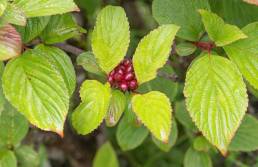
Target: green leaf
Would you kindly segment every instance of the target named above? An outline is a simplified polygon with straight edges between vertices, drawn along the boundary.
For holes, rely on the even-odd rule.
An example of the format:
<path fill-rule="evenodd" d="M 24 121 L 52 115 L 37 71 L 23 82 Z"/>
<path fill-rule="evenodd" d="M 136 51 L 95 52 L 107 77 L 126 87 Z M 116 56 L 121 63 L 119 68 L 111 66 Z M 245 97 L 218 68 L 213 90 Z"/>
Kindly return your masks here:
<path fill-rule="evenodd" d="M 70 59 L 63 51 L 57 48 L 40 45 L 33 50 L 29 50 L 19 57 L 7 63 L 7 65 L 3 75 L 3 90 L 8 100 L 34 125 L 44 130 L 57 132 L 58 134 L 62 135 L 64 123 L 69 107 L 69 99 L 75 88 L 75 73 Z"/>
<path fill-rule="evenodd" d="M 14 3 L 16 5 L 21 9 L 23 10 L 27 18 L 28 17 L 49 16 L 50 15 L 61 14 L 74 11 L 79 11 L 79 9 L 73 1 L 74 0 L 61 0 L 63 1 L 57 0 L 15 0 Z"/>
<path fill-rule="evenodd" d="M 99 75 L 104 75 L 103 71 L 101 69 L 98 64 L 96 59 L 93 53 L 91 52 L 85 52 L 81 54 L 77 57 L 77 64 L 82 66 L 86 71 Z"/>
<path fill-rule="evenodd" d="M 173 120 L 172 123 L 171 133 L 169 137 L 168 143 L 167 144 L 163 143 L 155 138 L 156 137 L 152 137 L 152 138 L 154 142 L 161 150 L 165 152 L 169 152 L 170 150 L 176 143 L 178 135 L 178 131 L 177 124 L 175 120 Z"/>
<path fill-rule="evenodd" d="M 38 153 L 34 151 L 33 147 L 25 145 L 24 145 L 20 147 L 15 150 L 15 155 L 16 155 L 19 166 L 20 167 L 39 167 L 39 157 Z"/>
<path fill-rule="evenodd" d="M 2 77 L 4 70 L 4 64 L 1 60 L 0 62 L 0 117 L 1 115 L 1 114 L 4 108 L 4 105 L 6 101 L 6 99 L 5 99 L 2 87 Z"/>
<path fill-rule="evenodd" d="M 154 18 L 157 20 L 160 25 L 163 24 L 175 24 L 180 26 L 181 28 L 178 33 L 177 36 L 184 39 L 191 41 L 198 41 L 204 32 L 204 29 L 202 24 L 201 23 L 201 19 L 197 11 L 199 9 L 209 9 L 209 4 L 207 0 L 174 0 L 154 0 L 152 6 Z"/>
<path fill-rule="evenodd" d="M 129 24 L 124 9 L 120 7 L 108 6 L 101 10 L 101 11 L 98 15 L 96 25 L 92 34 L 92 48 L 93 52 L 97 59 L 102 70 L 108 73 L 116 67 L 125 56 L 129 45 L 130 37 Z"/>
<path fill-rule="evenodd" d="M 197 151 L 190 147 L 187 151 L 184 158 L 184 167 L 212 167 L 212 162 L 210 156 L 209 157 L 208 153 Z"/>
<path fill-rule="evenodd" d="M 16 26 L 16 29 L 21 35 L 23 43 L 28 43 L 38 36 L 40 35 L 43 30 L 47 25 L 49 21 L 50 17 L 37 17 L 35 18 L 31 18 L 27 20 L 27 23 L 25 27 L 20 26 Z"/>
<path fill-rule="evenodd" d="M 121 91 L 117 90 L 113 90 L 112 92 L 112 96 L 110 102 L 109 107 L 105 120 L 106 120 L 106 124 L 111 127 L 116 125 L 123 113 L 125 109 L 127 100 L 126 101 L 126 96 Z"/>
<path fill-rule="evenodd" d="M 44 43 L 48 44 L 52 44 L 62 42 L 66 40 L 80 35 L 80 32 L 84 32 L 81 27 L 78 26 L 76 22 L 71 13 L 67 13 L 67 14 L 51 16 L 49 21 L 46 27 L 40 36 Z"/>
<path fill-rule="evenodd" d="M 224 20 L 217 15 L 211 12 L 204 10 L 199 10 L 200 15 L 201 13 L 203 23 L 208 34 L 212 41 L 213 40 L 217 46 L 224 46 L 241 39 L 247 38 L 247 36 L 236 26 L 228 24 L 225 23 Z"/>
<path fill-rule="evenodd" d="M 169 55 L 174 38 L 176 34 L 179 29 L 179 27 L 171 24 L 172 25 L 163 25 L 149 33 L 149 34 L 142 39 L 137 48 L 133 58 L 133 63 L 136 76 L 139 84 L 149 81 L 155 78 L 157 74 L 157 70 L 163 66 L 166 62 L 169 56 Z"/>
<path fill-rule="evenodd" d="M 153 90 L 155 91 L 159 91 L 165 94 L 170 100 L 170 101 L 174 101 L 177 94 L 178 88 L 178 83 L 171 81 L 171 80 L 160 77 L 155 78 L 155 79 L 145 83 L 139 86 L 140 87 L 136 90 L 141 93 L 146 93 Z"/>
<path fill-rule="evenodd" d="M 187 56 L 192 54 L 196 51 L 197 47 L 193 44 L 192 43 L 182 42 L 183 43 L 178 43 L 180 44 L 176 45 L 176 51 L 179 56 Z"/>
<path fill-rule="evenodd" d="M 194 140 L 193 147 L 195 150 L 200 151 L 208 152 L 208 150 L 209 150 L 211 146 L 209 142 L 204 138 L 206 137 L 200 136 L 198 137 Z"/>
<path fill-rule="evenodd" d="M 186 105 L 191 117 L 204 136 L 224 154 L 226 154 L 228 146 L 240 124 L 242 119 L 244 116 L 248 105 L 248 101 L 245 84 L 239 71 L 233 63 L 227 59 L 214 54 L 209 55 L 204 53 L 203 56 L 194 61 L 187 72 L 184 94 L 186 98 Z"/>
<path fill-rule="evenodd" d="M 149 133 L 148 131 L 144 126 L 137 124 L 137 119 L 134 113 L 133 113 L 131 109 L 131 105 L 130 103 L 128 108 L 129 108 L 125 113 L 125 114 L 119 124 L 116 133 L 116 138 L 119 145 L 123 151 L 128 151 L 136 148 L 144 142 L 144 141 L 147 137 Z"/>
<path fill-rule="evenodd" d="M 72 118 L 72 122 L 73 126 L 79 134 L 81 134 L 85 135 L 91 132 L 97 128 L 101 123 L 105 117 L 108 110 L 111 94 L 110 86 L 108 83 L 104 85 L 101 83 L 97 81 L 93 80 L 86 80 L 82 85 L 80 90 L 80 94 L 82 102 L 75 110 L 73 113 Z"/>
<path fill-rule="evenodd" d="M 9 24 L 6 25 L 0 28 L 0 60 L 7 60 L 12 58 L 15 57 L 19 56 L 21 53 L 22 48 L 22 44 L 20 34 L 16 31 L 14 27 Z"/>
<path fill-rule="evenodd" d="M 12 105 L 7 102 L 5 102 L 5 106 L 3 111 L 0 117 L 0 126 L 3 130 L 0 131 L 0 145 L 1 145 L 7 148 L 11 148 L 17 146 L 26 135 L 29 129 L 29 125 L 27 121 L 24 116 L 17 112 L 15 108 L 11 106 Z"/>
<path fill-rule="evenodd" d="M 101 147 L 98 151 L 94 159 L 93 166 L 94 167 L 119 167 L 119 163 L 116 155 L 115 152 L 110 143 L 109 144 L 108 142 L 101 146 Z"/>
<path fill-rule="evenodd" d="M 0 15 L 1 17 L 4 12 L 8 4 L 7 0 L 0 0 Z"/>
<path fill-rule="evenodd" d="M 258 120 L 254 117 L 248 114 L 247 114 L 243 120 L 238 130 L 229 147 L 229 150 L 234 151 L 246 151 L 244 152 L 254 151 L 258 149 L 258 140 L 257 142 L 258 134 Z"/>
<path fill-rule="evenodd" d="M 250 24 L 243 28 L 243 32 L 248 35 L 248 38 L 236 42 L 230 45 L 224 47 L 225 50 L 230 59 L 236 64 L 241 72 L 245 78 L 254 88 L 258 90 L 258 22 L 257 22 Z"/>
<path fill-rule="evenodd" d="M 24 26 L 26 25 L 26 17 L 23 11 L 18 7 L 15 4 L 9 3 L 7 6 L 5 11 L 1 17 L 0 21 L 0 25 L 5 25 L 3 24 L 9 23 L 17 25 Z"/>
<path fill-rule="evenodd" d="M 168 143 L 170 133 L 171 129 L 172 109 L 171 106 L 169 99 L 162 93 L 157 91 L 153 91 L 146 94 L 141 95 L 139 94 L 133 96 L 132 101 L 132 107 L 137 116 L 158 140 L 160 140 L 165 143 Z"/>
<path fill-rule="evenodd" d="M 17 167 L 17 161 L 15 156 L 13 152 L 8 150 L 1 150 L 0 153 L 0 166 L 3 167 Z"/>

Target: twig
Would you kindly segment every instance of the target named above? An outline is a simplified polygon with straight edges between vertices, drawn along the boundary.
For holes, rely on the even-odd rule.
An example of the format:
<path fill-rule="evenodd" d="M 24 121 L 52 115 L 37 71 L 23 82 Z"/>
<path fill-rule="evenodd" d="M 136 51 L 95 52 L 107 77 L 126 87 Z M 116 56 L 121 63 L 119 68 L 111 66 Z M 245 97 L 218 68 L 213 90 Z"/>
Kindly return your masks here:
<path fill-rule="evenodd" d="M 85 51 L 81 49 L 66 43 L 60 43 L 53 45 L 63 50 L 76 56 L 80 55 L 81 54 Z"/>

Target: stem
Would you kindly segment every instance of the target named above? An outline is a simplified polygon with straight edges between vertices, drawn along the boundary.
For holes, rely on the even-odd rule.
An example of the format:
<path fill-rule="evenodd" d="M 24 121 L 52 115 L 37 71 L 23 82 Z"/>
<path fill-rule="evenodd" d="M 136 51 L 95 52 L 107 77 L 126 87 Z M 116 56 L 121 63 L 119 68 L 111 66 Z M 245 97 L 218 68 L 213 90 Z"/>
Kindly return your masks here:
<path fill-rule="evenodd" d="M 83 53 L 85 51 L 81 49 L 76 47 L 69 44 L 63 43 L 60 43 L 53 45 L 67 52 L 77 56 Z"/>
<path fill-rule="evenodd" d="M 208 51 L 208 53 L 210 53 L 212 49 L 216 47 L 216 45 L 212 42 L 203 42 L 200 41 L 192 43 L 197 47 L 203 50 Z"/>

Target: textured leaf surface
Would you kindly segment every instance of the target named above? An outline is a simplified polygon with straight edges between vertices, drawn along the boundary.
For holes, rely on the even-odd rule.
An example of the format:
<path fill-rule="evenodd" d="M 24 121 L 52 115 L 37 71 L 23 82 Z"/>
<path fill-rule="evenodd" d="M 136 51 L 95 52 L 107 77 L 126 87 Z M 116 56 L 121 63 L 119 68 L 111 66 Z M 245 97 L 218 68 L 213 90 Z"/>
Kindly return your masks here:
<path fill-rule="evenodd" d="M 2 110 L 3 112 L 5 101 L 6 103 L 6 100 L 3 93 L 2 84 L 2 77 L 4 70 L 4 63 L 2 62 L 0 62 L 0 117 L 1 115 Z"/>
<path fill-rule="evenodd" d="M 190 43 L 182 42 L 184 43 L 178 43 L 180 44 L 176 45 L 176 51 L 179 56 L 187 56 L 193 54 L 196 50 L 197 48 L 194 44 Z"/>
<path fill-rule="evenodd" d="M 242 120 L 246 111 L 248 102 L 245 84 L 243 81 L 241 74 L 235 65 L 227 59 L 213 54 L 209 55 L 205 54 L 192 63 L 187 73 L 184 92 L 186 99 L 187 108 L 192 118 L 199 129 L 200 129 L 204 136 L 224 154 L 227 152 L 227 148 Z"/>
<path fill-rule="evenodd" d="M 77 36 L 79 36 L 82 29 L 77 24 L 71 13 L 67 13 L 67 14 L 51 16 L 49 21 L 46 27 L 40 36 L 44 43 L 48 44 L 52 44 L 62 42 L 70 38 Z"/>
<path fill-rule="evenodd" d="M 110 143 L 105 143 L 105 144 L 101 146 L 101 147 L 98 151 L 94 159 L 93 166 L 94 167 L 119 167 L 119 165 L 116 154 L 113 148 Z"/>
<path fill-rule="evenodd" d="M 208 153 L 197 151 L 192 148 L 189 148 L 186 153 L 185 155 L 184 162 L 184 167 L 212 167 L 212 162 L 210 156 L 209 157 Z"/>
<path fill-rule="evenodd" d="M 3 167 L 17 167 L 17 161 L 15 156 L 13 152 L 8 150 L 1 150 L 0 153 L 0 166 Z"/>
<path fill-rule="evenodd" d="M 43 30 L 47 25 L 50 17 L 35 17 L 37 18 L 32 18 L 28 19 L 25 27 L 21 26 L 17 26 L 16 29 L 21 35 L 22 39 L 22 40 L 24 43 L 28 43 L 29 42 L 35 38 L 40 35 Z"/>
<path fill-rule="evenodd" d="M 110 85 L 108 84 L 104 85 L 101 83 L 97 81 L 93 80 L 86 80 L 82 85 L 80 90 L 80 94 L 82 102 L 81 103 L 75 110 L 72 116 L 72 122 L 73 126 L 77 131 L 80 134 L 86 135 L 96 129 L 101 123 L 105 117 L 108 110 L 111 94 Z"/>
<path fill-rule="evenodd" d="M 154 137 L 152 137 L 152 138 L 154 142 L 161 150 L 165 152 L 169 152 L 170 150 L 176 143 L 178 135 L 178 131 L 177 124 L 175 120 L 173 120 L 172 123 L 171 133 L 169 137 L 168 143 L 164 143 L 159 140 L 158 140 Z"/>
<path fill-rule="evenodd" d="M 230 58 L 238 67 L 241 72 L 250 84 L 256 89 L 258 89 L 258 22 L 257 22 L 250 24 L 243 28 L 243 32 L 247 35 L 248 35 L 248 38 L 236 42 L 230 45 L 224 47 L 225 50 L 227 54 Z"/>
<path fill-rule="evenodd" d="M 205 137 L 201 136 L 197 137 L 194 141 L 193 146 L 194 149 L 198 151 L 202 151 L 207 152 L 211 146 L 209 142 L 207 141 Z"/>
<path fill-rule="evenodd" d="M 33 50 L 29 50 L 19 57 L 7 63 L 7 65 L 3 75 L 3 90 L 8 100 L 34 125 L 44 130 L 53 131 L 62 135 L 64 122 L 69 108 L 69 99 L 72 94 L 75 87 L 75 73 L 70 59 L 64 52 L 57 48 L 40 45 Z"/>
<path fill-rule="evenodd" d="M 132 107 L 137 116 L 143 123 L 151 132 L 157 139 L 162 141 L 166 144 L 168 142 L 171 129 L 172 111 L 171 105 L 169 99 L 162 93 L 157 91 L 153 91 L 142 95 L 134 95 L 132 99 Z"/>
<path fill-rule="evenodd" d="M 201 19 L 197 11 L 199 9 L 209 9 L 209 4 L 207 0 L 174 0 L 154 0 L 153 2 L 153 6 L 152 6 L 154 18 L 158 21 L 159 24 L 175 24 L 180 26 L 181 28 L 178 33 L 177 36 L 184 39 L 192 41 L 197 41 L 201 37 L 204 32 L 204 29 L 202 24 L 201 23 Z"/>
<path fill-rule="evenodd" d="M 163 25 L 156 29 L 151 32 L 141 40 L 137 48 L 133 58 L 133 63 L 136 76 L 139 84 L 149 81 L 155 78 L 157 74 L 157 70 L 163 66 L 166 62 L 169 56 L 169 55 L 174 38 L 176 34 L 179 29 L 179 27 L 171 24 L 169 25 Z"/>
<path fill-rule="evenodd" d="M 126 54 L 129 44 L 130 37 L 129 24 L 125 13 L 123 8 L 111 6 L 107 6 L 100 12 L 97 18 L 97 22 L 92 35 L 92 46 L 93 52 L 97 59 L 101 68 L 107 73 L 108 73 L 119 64 Z"/>
<path fill-rule="evenodd" d="M 246 151 L 244 152 L 254 151 L 258 149 L 258 140 L 257 142 L 258 134 L 258 120 L 254 117 L 248 114 L 247 114 L 243 120 L 238 130 L 229 147 L 229 150 L 236 151 Z"/>
<path fill-rule="evenodd" d="M 119 145 L 122 149 L 124 151 L 126 151 L 134 149 L 143 143 L 143 142 L 147 137 L 149 133 L 149 132 L 144 126 L 137 124 L 137 120 L 136 115 L 132 112 L 131 107 L 131 105 L 129 105 L 128 109 L 125 113 L 125 114 L 119 124 L 116 133 L 116 138 Z"/>
<path fill-rule="evenodd" d="M 108 126 L 115 126 L 119 120 L 123 113 L 126 107 L 126 104 L 127 100 L 125 94 L 118 90 L 113 90 L 112 92 L 112 96 L 110 102 L 108 111 L 105 119 Z"/>
<path fill-rule="evenodd" d="M 61 14 L 74 11 L 78 11 L 79 10 L 75 3 L 74 4 L 73 0 L 61 0 L 63 1 L 57 0 L 15 0 L 14 3 L 16 5 L 21 9 L 22 9 L 27 17 L 50 16 L 49 15 Z"/>
<path fill-rule="evenodd" d="M 7 0 L 0 0 L 0 15 L 1 17 L 4 12 L 7 6 L 8 5 Z"/>
<path fill-rule="evenodd" d="M 205 28 L 210 38 L 214 41 L 217 46 L 224 46 L 233 42 L 238 41 L 236 40 L 247 38 L 247 36 L 236 26 L 228 24 L 225 23 L 222 18 L 221 18 L 217 15 L 211 12 L 204 10 L 199 10 L 200 15 L 201 13 L 203 23 L 204 23 Z"/>
<path fill-rule="evenodd" d="M 19 165 L 19 167 L 39 167 L 39 156 L 37 152 L 35 151 L 34 151 L 33 147 L 25 145 L 22 146 L 15 150 L 15 154 Z"/>
<path fill-rule="evenodd" d="M 8 24 L 0 28 L 0 60 L 7 60 L 11 58 L 19 56 L 21 53 L 22 47 L 22 43 L 20 35 L 15 29 L 14 27 Z"/>
<path fill-rule="evenodd" d="M 28 131 L 29 127 L 29 125 L 27 121 L 23 115 L 22 115 L 14 108 L 7 102 L 5 102 L 5 107 L 0 117 L 0 126 L 2 130 L 0 132 L 0 145 L 4 146 L 5 147 L 13 147 L 19 144 L 21 141 L 26 135 Z"/>
<path fill-rule="evenodd" d="M 10 4 L 10 2 L 7 6 L 5 11 L 1 17 L 0 24 L 1 25 L 3 25 L 7 23 L 11 23 L 17 25 L 25 26 L 26 24 L 26 17 L 24 13 L 20 8 L 13 4 Z"/>

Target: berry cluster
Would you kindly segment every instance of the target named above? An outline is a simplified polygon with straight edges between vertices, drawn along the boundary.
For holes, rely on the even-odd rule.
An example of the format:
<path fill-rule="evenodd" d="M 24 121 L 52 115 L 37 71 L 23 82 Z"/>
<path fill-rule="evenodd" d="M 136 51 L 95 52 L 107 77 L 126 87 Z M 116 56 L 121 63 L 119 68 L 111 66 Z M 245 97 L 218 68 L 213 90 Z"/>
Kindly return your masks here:
<path fill-rule="evenodd" d="M 137 81 L 135 76 L 133 67 L 132 62 L 130 59 L 124 59 L 113 71 L 112 70 L 108 76 L 108 81 L 113 88 L 117 88 L 120 89 L 125 92 L 126 91 L 133 91 L 137 89 L 138 85 Z"/>

